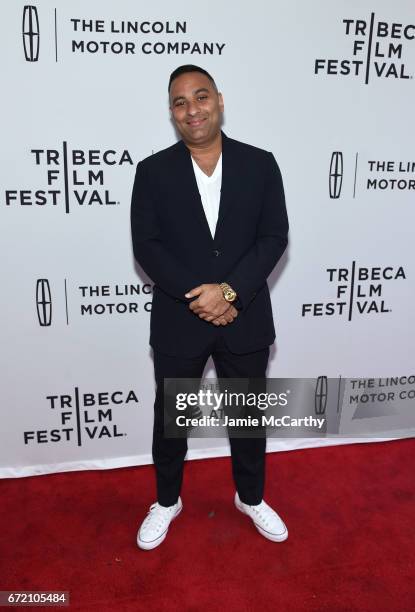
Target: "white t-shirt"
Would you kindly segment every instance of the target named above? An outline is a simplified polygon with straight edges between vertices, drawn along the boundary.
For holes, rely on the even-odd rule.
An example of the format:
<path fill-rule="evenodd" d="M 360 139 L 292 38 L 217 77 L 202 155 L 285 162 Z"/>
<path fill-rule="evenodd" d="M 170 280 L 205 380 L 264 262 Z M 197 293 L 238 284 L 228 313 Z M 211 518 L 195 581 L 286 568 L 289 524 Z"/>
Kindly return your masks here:
<path fill-rule="evenodd" d="M 214 237 L 217 223 L 219 210 L 222 175 L 222 153 L 221 153 L 212 176 L 207 176 L 199 167 L 192 157 L 192 162 L 197 184 L 205 214 L 211 232 L 212 238 Z"/>

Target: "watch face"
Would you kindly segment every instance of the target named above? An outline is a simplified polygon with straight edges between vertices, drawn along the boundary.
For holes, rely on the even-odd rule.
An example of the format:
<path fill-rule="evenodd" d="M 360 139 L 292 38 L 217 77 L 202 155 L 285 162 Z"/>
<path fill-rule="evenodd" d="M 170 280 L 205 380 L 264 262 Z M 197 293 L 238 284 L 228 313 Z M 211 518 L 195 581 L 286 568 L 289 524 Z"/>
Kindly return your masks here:
<path fill-rule="evenodd" d="M 223 291 L 223 295 L 225 300 L 229 302 L 233 302 L 236 298 L 236 292 L 230 287 L 224 283 L 220 285 Z"/>

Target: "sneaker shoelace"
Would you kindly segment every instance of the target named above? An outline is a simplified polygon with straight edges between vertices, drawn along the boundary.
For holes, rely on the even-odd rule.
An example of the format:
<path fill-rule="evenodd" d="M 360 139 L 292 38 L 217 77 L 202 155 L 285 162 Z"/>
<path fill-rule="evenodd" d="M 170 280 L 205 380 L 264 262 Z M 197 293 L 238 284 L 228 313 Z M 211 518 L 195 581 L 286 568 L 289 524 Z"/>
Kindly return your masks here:
<path fill-rule="evenodd" d="M 153 518 L 157 521 L 157 528 L 163 527 L 167 518 L 172 514 L 173 510 L 169 508 L 160 506 L 157 501 L 151 505 L 149 511 L 145 520 L 143 526 L 147 526 Z"/>
<path fill-rule="evenodd" d="M 277 517 L 275 517 L 275 512 L 275 510 L 274 512 L 270 506 L 269 506 L 264 502 L 263 502 L 258 506 L 260 507 L 254 506 L 250 506 L 252 510 L 256 513 L 257 516 L 262 518 L 266 526 L 270 526 L 270 520 Z"/>

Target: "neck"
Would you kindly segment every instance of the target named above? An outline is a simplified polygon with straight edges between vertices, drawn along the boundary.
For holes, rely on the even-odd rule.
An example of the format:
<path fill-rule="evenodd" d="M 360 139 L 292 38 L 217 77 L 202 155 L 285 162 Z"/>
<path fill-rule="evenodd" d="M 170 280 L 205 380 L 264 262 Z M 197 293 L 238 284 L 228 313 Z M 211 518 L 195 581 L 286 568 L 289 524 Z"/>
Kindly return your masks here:
<path fill-rule="evenodd" d="M 206 143 L 201 144 L 185 143 L 190 152 L 193 157 L 215 156 L 219 157 L 222 149 L 222 136 L 220 131 L 214 138 L 213 140 Z"/>

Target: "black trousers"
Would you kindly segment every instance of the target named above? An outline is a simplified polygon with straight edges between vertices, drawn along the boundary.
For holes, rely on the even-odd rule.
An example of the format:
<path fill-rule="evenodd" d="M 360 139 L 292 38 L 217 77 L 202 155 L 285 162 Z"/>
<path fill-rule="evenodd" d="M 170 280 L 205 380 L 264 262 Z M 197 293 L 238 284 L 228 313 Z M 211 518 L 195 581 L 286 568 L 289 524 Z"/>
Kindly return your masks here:
<path fill-rule="evenodd" d="M 163 506 L 169 506 L 175 504 L 179 496 L 182 484 L 184 461 L 188 449 L 186 438 L 164 438 L 164 378 L 201 378 L 208 358 L 212 356 L 218 378 L 265 378 L 269 355 L 269 347 L 256 352 L 239 355 L 229 351 L 221 335 L 221 328 L 218 326 L 215 340 L 201 356 L 186 358 L 166 355 L 154 349 L 154 366 L 157 389 L 154 407 L 154 421 L 152 451 L 156 474 L 158 503 Z M 263 497 L 265 474 L 265 458 L 266 436 L 258 438 L 244 438 L 230 437 L 233 479 L 241 501 L 251 505 L 259 504 Z"/>

